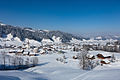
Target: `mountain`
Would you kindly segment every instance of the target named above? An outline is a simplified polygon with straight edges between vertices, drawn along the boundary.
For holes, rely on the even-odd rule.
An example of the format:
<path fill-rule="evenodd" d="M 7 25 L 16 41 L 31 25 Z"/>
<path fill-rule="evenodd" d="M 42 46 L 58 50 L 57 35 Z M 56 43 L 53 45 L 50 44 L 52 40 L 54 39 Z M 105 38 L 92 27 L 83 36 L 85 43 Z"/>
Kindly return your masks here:
<path fill-rule="evenodd" d="M 103 36 L 97 36 L 93 38 L 96 40 L 104 40 L 111 39 L 116 40 L 120 40 L 120 36 L 118 35 L 107 35 Z"/>
<path fill-rule="evenodd" d="M 13 26 L 0 23 L 0 37 L 6 37 L 6 35 L 10 34 L 14 36 L 12 37 L 17 37 L 22 41 L 26 40 L 25 39 L 25 38 L 32 39 L 37 41 L 41 41 L 46 39 L 47 40 L 48 39 L 54 42 L 55 40 L 63 42 L 70 42 L 70 40 L 74 39 L 72 38 L 80 40 L 84 38 L 83 37 L 79 37 L 72 34 L 67 33 L 59 31 L 55 31 L 43 30 L 35 30 L 31 28 L 24 28 Z"/>
<path fill-rule="evenodd" d="M 107 39 L 111 40 L 110 39 L 116 40 L 120 40 L 120 32 L 101 32 L 103 33 L 98 32 L 94 32 L 92 33 L 87 33 L 77 34 L 77 36 L 81 36 L 79 35 L 85 36 L 83 37 L 87 40 L 91 39 L 98 40 L 109 40 Z"/>

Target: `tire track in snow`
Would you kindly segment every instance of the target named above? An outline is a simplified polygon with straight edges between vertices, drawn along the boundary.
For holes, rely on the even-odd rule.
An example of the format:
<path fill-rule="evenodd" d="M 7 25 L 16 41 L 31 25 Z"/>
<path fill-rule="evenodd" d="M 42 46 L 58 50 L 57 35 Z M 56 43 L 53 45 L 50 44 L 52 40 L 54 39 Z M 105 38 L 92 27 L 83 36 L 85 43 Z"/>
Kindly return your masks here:
<path fill-rule="evenodd" d="M 93 71 L 89 71 L 84 73 L 80 75 L 77 76 L 77 77 L 70 79 L 73 80 L 78 80 L 78 78 L 82 77 L 87 74 Z M 82 79 L 80 80 L 82 80 L 86 79 L 84 78 Z"/>

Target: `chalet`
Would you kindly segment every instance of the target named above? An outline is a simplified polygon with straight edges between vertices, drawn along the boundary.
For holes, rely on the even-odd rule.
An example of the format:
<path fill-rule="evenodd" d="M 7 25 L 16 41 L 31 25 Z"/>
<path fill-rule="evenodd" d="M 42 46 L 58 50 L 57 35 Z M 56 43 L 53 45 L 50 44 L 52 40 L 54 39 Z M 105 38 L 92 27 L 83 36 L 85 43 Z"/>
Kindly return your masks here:
<path fill-rule="evenodd" d="M 103 64 L 110 64 L 110 61 L 107 59 L 103 59 L 105 60 L 101 60 L 100 63 Z"/>
<path fill-rule="evenodd" d="M 16 53 L 16 55 L 22 55 L 24 51 L 25 50 L 18 50 Z"/>
<path fill-rule="evenodd" d="M 23 46 L 22 49 L 26 49 L 27 48 Z"/>
<path fill-rule="evenodd" d="M 29 56 L 36 56 L 36 53 L 32 52 L 33 53 L 29 53 Z"/>
<path fill-rule="evenodd" d="M 73 59 L 78 59 L 78 57 L 77 56 L 73 56 Z"/>
<path fill-rule="evenodd" d="M 36 53 L 38 53 L 38 48 L 34 48 L 33 52 Z"/>
<path fill-rule="evenodd" d="M 110 59 L 112 57 L 110 56 L 104 56 L 101 54 L 97 54 L 97 58 L 102 59 Z"/>
<path fill-rule="evenodd" d="M 47 52 L 45 50 L 41 49 L 40 52 L 40 54 L 45 54 Z"/>
<path fill-rule="evenodd" d="M 89 55 L 88 53 L 87 58 L 91 60 L 95 59 L 95 56 L 90 54 Z"/>
<path fill-rule="evenodd" d="M 98 59 L 105 59 L 103 55 L 102 54 L 98 54 L 96 55 Z"/>
<path fill-rule="evenodd" d="M 22 46 L 18 46 L 17 48 L 22 49 Z"/>
<path fill-rule="evenodd" d="M 23 52 L 24 57 L 25 56 L 29 55 L 30 52 Z"/>
<path fill-rule="evenodd" d="M 11 54 L 12 53 L 16 53 L 18 51 L 14 50 L 10 50 L 9 53 Z"/>

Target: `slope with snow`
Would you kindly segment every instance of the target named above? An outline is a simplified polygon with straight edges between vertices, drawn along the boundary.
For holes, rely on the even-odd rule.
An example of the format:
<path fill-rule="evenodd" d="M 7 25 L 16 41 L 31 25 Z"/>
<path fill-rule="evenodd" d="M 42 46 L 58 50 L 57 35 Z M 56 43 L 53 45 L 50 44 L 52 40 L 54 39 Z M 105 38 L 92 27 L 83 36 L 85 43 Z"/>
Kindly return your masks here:
<path fill-rule="evenodd" d="M 0 80 L 49 80 L 47 77 L 41 74 L 31 73 L 23 71 L 18 71 L 14 70 L 12 71 L 0 71 Z"/>
<path fill-rule="evenodd" d="M 56 57 L 57 58 L 63 57 L 63 54 L 58 54 L 44 55 L 40 56 L 39 61 L 40 62 L 39 66 L 33 67 L 35 68 L 30 68 L 26 70 L 25 71 L 37 73 L 45 75 L 47 75 L 47 77 L 51 80 L 120 80 L 119 73 L 120 75 L 120 64 L 119 57 L 120 59 L 120 54 L 116 53 L 115 52 L 115 56 L 117 56 L 117 60 L 118 60 L 117 62 L 101 66 L 100 65 L 98 66 L 94 69 L 90 71 L 88 71 L 80 69 L 79 65 L 79 61 L 78 60 L 74 60 L 73 61 L 72 56 L 77 54 L 77 52 L 75 53 L 76 52 L 66 51 L 68 52 L 64 55 L 67 57 L 66 62 L 67 62 L 66 64 L 56 61 Z M 99 51 L 91 51 L 90 54 L 94 54 L 95 55 L 99 53 L 101 53 L 107 55 L 111 55 L 113 54 L 109 52 Z"/>
<path fill-rule="evenodd" d="M 52 42 L 54 42 L 49 39 L 45 39 L 43 38 L 41 42 L 49 42 L 47 43 Z"/>
<path fill-rule="evenodd" d="M 75 55 L 80 52 L 75 52 L 67 50 L 63 50 L 67 53 L 63 54 L 56 54 L 58 53 L 49 54 L 38 56 L 39 60 L 39 64 L 35 67 L 30 68 L 23 71 L 0 71 L 0 80 L 120 80 L 120 75 L 119 77 L 120 71 L 120 54 L 118 53 L 114 53 L 117 59 L 118 60 L 114 63 L 109 64 L 101 66 L 100 65 L 95 68 L 94 69 L 89 71 L 90 70 L 84 70 L 80 69 L 79 64 L 79 60 L 75 60 L 71 57 Z M 106 56 L 114 54 L 112 52 L 96 51 L 90 51 L 90 54 L 95 55 L 97 55 L 99 53 L 106 55 Z M 65 54 L 66 60 L 64 61 L 68 63 L 63 63 L 55 60 L 57 59 L 55 58 L 62 58 Z"/>
<path fill-rule="evenodd" d="M 60 37 L 53 36 L 52 39 L 55 41 L 53 42 L 58 42 L 58 43 L 63 41 L 60 39 Z"/>

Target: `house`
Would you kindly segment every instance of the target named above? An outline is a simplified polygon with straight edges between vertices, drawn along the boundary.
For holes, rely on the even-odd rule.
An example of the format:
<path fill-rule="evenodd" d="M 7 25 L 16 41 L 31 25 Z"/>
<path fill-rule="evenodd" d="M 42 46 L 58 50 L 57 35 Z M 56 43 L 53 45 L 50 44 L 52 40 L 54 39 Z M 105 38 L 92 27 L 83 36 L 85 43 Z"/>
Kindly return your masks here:
<path fill-rule="evenodd" d="M 14 50 L 10 50 L 9 53 L 11 54 L 12 53 L 16 53 L 18 51 Z"/>
<path fill-rule="evenodd" d="M 45 54 L 47 52 L 45 50 L 41 49 L 40 52 L 40 54 Z"/>
<path fill-rule="evenodd" d="M 29 53 L 29 56 L 36 56 L 36 53 L 32 52 L 33 53 Z"/>
<path fill-rule="evenodd" d="M 18 46 L 17 48 L 22 49 L 22 46 Z"/>
<path fill-rule="evenodd" d="M 102 59 L 111 59 L 113 57 L 111 56 L 104 56 L 101 54 L 97 54 L 97 58 Z"/>
<path fill-rule="evenodd" d="M 25 56 L 29 55 L 30 52 L 23 52 L 24 57 Z"/>
<path fill-rule="evenodd" d="M 103 59 L 105 60 L 101 60 L 100 63 L 103 64 L 110 64 L 110 61 L 107 59 Z"/>
<path fill-rule="evenodd" d="M 101 59 L 105 59 L 103 55 L 101 54 L 97 54 L 97 56 L 96 54 L 97 58 Z"/>
<path fill-rule="evenodd" d="M 16 55 L 22 55 L 24 51 L 25 50 L 18 50 L 16 53 Z"/>
<path fill-rule="evenodd" d="M 78 59 L 78 57 L 77 56 L 73 56 L 73 59 Z"/>
<path fill-rule="evenodd" d="M 89 54 L 88 53 L 87 58 L 92 60 L 96 58 L 94 57 L 96 56 Z"/>
<path fill-rule="evenodd" d="M 38 53 L 38 48 L 34 48 L 33 52 L 36 53 Z"/>

